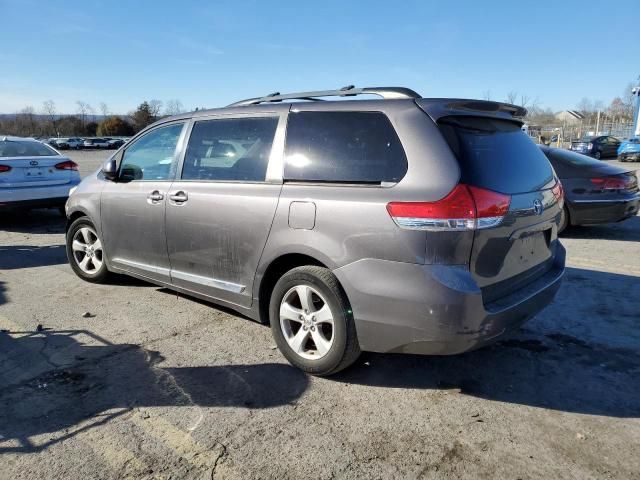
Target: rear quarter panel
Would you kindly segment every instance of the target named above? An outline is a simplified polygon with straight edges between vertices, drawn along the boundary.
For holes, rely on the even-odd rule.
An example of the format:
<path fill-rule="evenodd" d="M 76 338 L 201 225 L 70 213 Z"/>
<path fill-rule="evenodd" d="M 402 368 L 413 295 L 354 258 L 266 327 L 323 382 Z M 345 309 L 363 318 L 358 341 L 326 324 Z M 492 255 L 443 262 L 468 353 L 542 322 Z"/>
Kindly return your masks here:
<path fill-rule="evenodd" d="M 412 101 L 357 102 L 345 101 L 323 105 L 314 103 L 294 105 L 300 111 L 381 111 L 386 114 L 397 132 L 407 157 L 408 169 L 404 178 L 393 186 L 381 186 L 318 184 L 299 182 L 284 182 L 272 228 L 257 274 L 259 279 L 270 263 L 277 258 L 288 253 L 299 253 L 309 255 L 333 269 L 367 258 L 371 258 L 418 264 L 427 262 L 427 235 L 425 231 L 402 230 L 393 222 L 386 209 L 387 203 L 394 201 L 433 201 L 443 198 L 457 184 L 460 174 L 457 162 L 433 121 Z M 312 229 L 290 228 L 289 213 L 292 202 L 312 202 L 315 206 L 315 221 Z M 254 296 L 258 295 L 259 281 L 254 284 Z"/>

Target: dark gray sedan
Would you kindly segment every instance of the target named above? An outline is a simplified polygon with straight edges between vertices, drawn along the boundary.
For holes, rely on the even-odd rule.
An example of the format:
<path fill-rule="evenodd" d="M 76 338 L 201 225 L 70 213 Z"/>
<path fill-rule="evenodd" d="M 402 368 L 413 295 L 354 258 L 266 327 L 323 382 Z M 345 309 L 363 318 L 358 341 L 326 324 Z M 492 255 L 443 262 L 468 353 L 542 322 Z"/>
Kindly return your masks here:
<path fill-rule="evenodd" d="M 632 171 L 605 163 L 577 153 L 557 148 L 540 147 L 547 157 L 554 168 L 565 190 L 565 202 L 562 219 L 559 231 L 563 230 L 570 225 L 586 225 L 619 222 L 637 214 L 640 202 L 640 196 L 636 174 Z"/>

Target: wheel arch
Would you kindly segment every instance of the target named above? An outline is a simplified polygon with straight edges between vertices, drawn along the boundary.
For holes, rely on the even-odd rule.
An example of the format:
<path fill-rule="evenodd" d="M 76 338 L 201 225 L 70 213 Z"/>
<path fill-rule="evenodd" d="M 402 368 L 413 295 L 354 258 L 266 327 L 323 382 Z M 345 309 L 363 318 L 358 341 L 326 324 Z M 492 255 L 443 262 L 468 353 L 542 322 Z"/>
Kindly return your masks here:
<path fill-rule="evenodd" d="M 327 264 L 314 256 L 306 253 L 287 253 L 279 256 L 270 261 L 266 267 L 258 283 L 257 293 L 258 303 L 258 314 L 260 322 L 265 324 L 269 324 L 269 306 L 271 293 L 278 280 L 283 274 L 292 269 L 297 267 L 311 265 L 327 268 L 331 268 Z"/>
<path fill-rule="evenodd" d="M 95 223 L 88 213 L 82 209 L 77 209 L 67 216 L 67 221 L 65 229 L 65 232 L 67 232 L 73 222 L 82 217 L 88 217 L 95 226 Z"/>

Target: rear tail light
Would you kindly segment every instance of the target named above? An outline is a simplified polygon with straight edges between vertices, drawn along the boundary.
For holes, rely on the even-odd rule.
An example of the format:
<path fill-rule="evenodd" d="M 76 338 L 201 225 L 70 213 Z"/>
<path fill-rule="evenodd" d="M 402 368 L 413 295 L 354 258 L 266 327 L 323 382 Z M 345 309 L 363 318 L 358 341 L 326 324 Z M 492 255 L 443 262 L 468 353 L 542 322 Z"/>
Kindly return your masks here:
<path fill-rule="evenodd" d="M 68 161 L 61 162 L 55 165 L 55 168 L 59 170 L 71 170 L 78 171 L 78 165 L 74 162 L 70 160 L 66 160 Z"/>
<path fill-rule="evenodd" d="M 473 230 L 494 227 L 501 223 L 509 208 L 510 196 L 472 186 L 458 184 L 447 196 L 440 200 L 433 202 L 392 202 L 387 205 L 388 212 L 396 224 L 402 228 L 422 230 L 443 231 Z"/>
<path fill-rule="evenodd" d="M 552 192 L 556 200 L 560 205 L 560 207 L 562 207 L 564 203 L 564 189 L 559 179 L 556 178 L 556 183 L 554 187 L 552 188 Z"/>
<path fill-rule="evenodd" d="M 0 173 L 8 172 L 12 170 L 12 167 L 8 165 L 0 165 Z"/>
<path fill-rule="evenodd" d="M 631 188 L 633 182 L 631 177 L 599 177 L 590 179 L 591 183 L 595 186 L 597 191 L 618 190 L 622 190 Z"/>

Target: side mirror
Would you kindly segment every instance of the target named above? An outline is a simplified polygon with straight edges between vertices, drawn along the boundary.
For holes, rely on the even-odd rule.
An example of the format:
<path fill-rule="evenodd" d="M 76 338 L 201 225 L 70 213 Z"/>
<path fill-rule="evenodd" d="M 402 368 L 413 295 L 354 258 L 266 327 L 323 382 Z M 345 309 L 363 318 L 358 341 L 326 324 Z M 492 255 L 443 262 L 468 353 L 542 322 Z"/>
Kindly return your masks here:
<path fill-rule="evenodd" d="M 118 170 L 116 158 L 112 157 L 105 162 L 102 167 L 101 171 L 106 180 L 113 181 L 117 179 L 118 174 Z"/>

